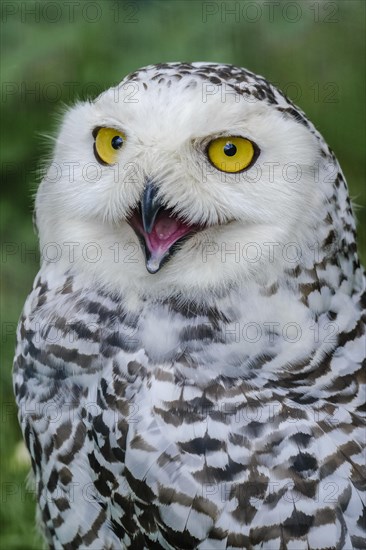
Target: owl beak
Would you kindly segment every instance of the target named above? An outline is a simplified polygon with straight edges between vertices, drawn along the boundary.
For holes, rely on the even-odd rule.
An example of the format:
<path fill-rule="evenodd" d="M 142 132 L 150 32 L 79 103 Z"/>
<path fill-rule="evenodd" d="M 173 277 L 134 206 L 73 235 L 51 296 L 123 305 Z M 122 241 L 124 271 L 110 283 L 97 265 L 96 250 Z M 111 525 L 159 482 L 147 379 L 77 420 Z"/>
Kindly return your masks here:
<path fill-rule="evenodd" d="M 141 201 L 141 215 L 144 231 L 149 234 L 151 233 L 153 228 L 156 217 L 158 212 L 163 205 L 160 201 L 157 196 L 157 189 L 151 181 L 148 181 L 145 187 Z"/>
<path fill-rule="evenodd" d="M 152 274 L 158 272 L 183 242 L 187 238 L 198 229 L 196 226 L 190 225 L 177 217 L 171 208 L 167 208 L 158 197 L 158 191 L 152 181 L 148 180 L 145 187 L 140 203 L 139 207 L 135 208 L 128 220 L 127 220 L 135 232 L 141 244 L 145 257 L 147 271 Z"/>

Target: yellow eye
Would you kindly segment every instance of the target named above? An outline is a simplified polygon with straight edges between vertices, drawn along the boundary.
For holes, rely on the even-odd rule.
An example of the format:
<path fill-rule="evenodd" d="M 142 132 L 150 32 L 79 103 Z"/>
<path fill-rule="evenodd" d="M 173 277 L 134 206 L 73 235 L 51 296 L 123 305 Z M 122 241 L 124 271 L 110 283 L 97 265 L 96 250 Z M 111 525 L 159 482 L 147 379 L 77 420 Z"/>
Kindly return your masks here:
<path fill-rule="evenodd" d="M 95 130 L 93 134 L 95 138 L 94 151 L 97 158 L 102 163 L 110 165 L 116 162 L 118 153 L 126 139 L 123 133 L 118 130 L 111 128 L 102 127 Z"/>
<path fill-rule="evenodd" d="M 247 139 L 240 137 L 230 137 L 232 136 L 218 138 L 210 142 L 207 152 L 210 162 L 218 169 L 224 172 L 234 173 L 242 171 L 250 165 L 256 156 L 256 151 L 252 142 Z"/>

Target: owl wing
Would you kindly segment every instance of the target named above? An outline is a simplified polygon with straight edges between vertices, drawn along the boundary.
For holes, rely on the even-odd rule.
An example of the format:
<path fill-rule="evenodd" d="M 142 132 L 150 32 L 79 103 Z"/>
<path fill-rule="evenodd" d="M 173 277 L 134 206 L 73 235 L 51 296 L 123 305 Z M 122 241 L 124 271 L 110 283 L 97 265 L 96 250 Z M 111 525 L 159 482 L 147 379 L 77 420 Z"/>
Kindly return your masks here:
<path fill-rule="evenodd" d="M 82 296 L 76 296 L 71 292 L 70 283 L 67 279 L 50 284 L 40 275 L 36 280 L 34 287 L 26 302 L 18 327 L 18 341 L 15 358 L 13 380 L 21 427 L 31 458 L 40 523 L 44 525 L 44 535 L 52 548 L 56 541 L 62 541 L 63 548 L 75 548 L 81 545 L 107 548 L 121 545 L 116 536 L 107 524 L 106 505 L 96 487 L 102 467 L 96 464 L 94 473 L 92 466 L 94 449 L 98 446 L 98 425 L 103 414 L 113 415 L 113 411 L 100 407 L 98 391 L 103 353 L 96 332 L 95 314 L 91 313 L 89 318 L 78 315 L 75 300 L 83 300 Z M 67 316 L 72 311 L 72 318 Z"/>

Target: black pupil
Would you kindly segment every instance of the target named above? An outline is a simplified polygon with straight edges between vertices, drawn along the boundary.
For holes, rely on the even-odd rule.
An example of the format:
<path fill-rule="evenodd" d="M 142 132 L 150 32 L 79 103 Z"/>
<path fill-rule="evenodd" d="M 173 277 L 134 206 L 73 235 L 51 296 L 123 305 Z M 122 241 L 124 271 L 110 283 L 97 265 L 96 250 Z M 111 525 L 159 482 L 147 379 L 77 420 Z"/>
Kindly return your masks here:
<path fill-rule="evenodd" d="M 237 150 L 236 146 L 232 143 L 228 142 L 224 147 L 224 154 L 230 157 L 235 155 L 237 151 Z"/>
<path fill-rule="evenodd" d="M 118 149 L 122 146 L 123 142 L 123 138 L 120 136 L 117 135 L 113 137 L 111 141 L 111 144 L 114 149 Z"/>

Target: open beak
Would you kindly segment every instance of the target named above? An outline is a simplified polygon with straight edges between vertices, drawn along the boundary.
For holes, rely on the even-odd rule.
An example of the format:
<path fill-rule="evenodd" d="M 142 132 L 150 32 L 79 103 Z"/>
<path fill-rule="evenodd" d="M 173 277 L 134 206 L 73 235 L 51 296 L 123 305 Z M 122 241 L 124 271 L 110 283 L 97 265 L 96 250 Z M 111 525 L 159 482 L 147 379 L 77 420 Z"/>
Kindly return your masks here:
<path fill-rule="evenodd" d="M 200 229 L 198 225 L 191 225 L 178 218 L 171 209 L 165 207 L 159 198 L 157 190 L 153 182 L 147 181 L 141 200 L 139 207 L 134 210 L 128 221 L 138 237 L 144 253 L 148 272 L 152 274 L 157 272 L 170 258 L 173 254 L 190 235 Z"/>

